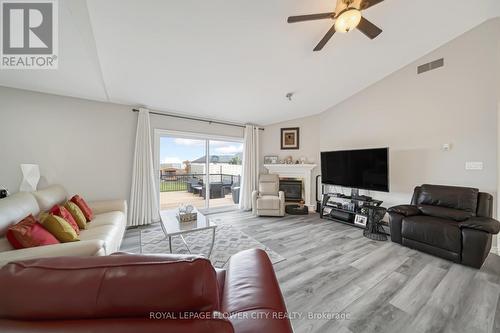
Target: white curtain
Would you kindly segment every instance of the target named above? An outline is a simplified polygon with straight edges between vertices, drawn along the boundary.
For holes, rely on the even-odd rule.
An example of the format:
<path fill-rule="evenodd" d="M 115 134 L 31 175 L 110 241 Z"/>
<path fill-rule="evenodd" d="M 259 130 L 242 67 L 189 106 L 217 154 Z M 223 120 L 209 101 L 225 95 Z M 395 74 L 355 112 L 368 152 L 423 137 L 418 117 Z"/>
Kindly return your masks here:
<path fill-rule="evenodd" d="M 159 220 L 158 198 L 156 193 L 152 149 L 149 110 L 141 108 L 139 111 L 137 126 L 135 147 L 133 163 L 132 185 L 131 188 L 129 218 L 128 226 L 134 226 L 150 224 Z"/>
<path fill-rule="evenodd" d="M 245 210 L 252 210 L 252 192 L 257 189 L 259 168 L 259 128 L 252 125 L 247 125 L 245 129 L 244 142 L 244 148 L 242 164 L 243 164 L 242 173 L 242 180 L 240 190 L 239 208 Z"/>

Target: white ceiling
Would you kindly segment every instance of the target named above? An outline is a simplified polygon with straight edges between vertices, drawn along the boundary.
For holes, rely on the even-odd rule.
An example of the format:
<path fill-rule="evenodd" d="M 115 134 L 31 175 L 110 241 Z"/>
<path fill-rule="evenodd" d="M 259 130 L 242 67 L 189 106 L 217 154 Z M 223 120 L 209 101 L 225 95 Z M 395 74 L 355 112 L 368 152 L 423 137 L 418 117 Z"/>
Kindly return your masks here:
<path fill-rule="evenodd" d="M 244 123 L 249 122 L 264 125 L 284 120 L 320 113 L 490 18 L 500 16 L 499 0 L 387 0 L 365 11 L 363 15 L 385 31 L 373 42 L 358 31 L 335 35 L 321 52 L 311 51 L 333 23 L 328 20 L 287 24 L 287 16 L 333 11 L 335 0 L 146 0 L 61 0 L 60 5 L 60 46 L 59 69 L 55 71 L 0 71 L 0 85 L 63 95 L 134 105 L 143 105 L 153 109 Z M 286 92 L 295 92 L 292 103 L 285 98 Z"/>

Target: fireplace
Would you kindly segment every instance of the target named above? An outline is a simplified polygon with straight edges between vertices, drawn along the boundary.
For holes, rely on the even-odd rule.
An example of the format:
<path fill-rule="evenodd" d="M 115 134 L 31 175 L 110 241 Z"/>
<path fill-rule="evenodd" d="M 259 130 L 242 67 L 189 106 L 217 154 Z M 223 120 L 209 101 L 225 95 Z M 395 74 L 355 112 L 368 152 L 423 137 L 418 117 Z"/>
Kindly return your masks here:
<path fill-rule="evenodd" d="M 280 180 L 279 189 L 285 193 L 285 200 L 288 201 L 300 201 L 303 199 L 302 192 L 302 180 L 285 178 L 281 178 Z"/>
<path fill-rule="evenodd" d="M 310 191 L 313 187 L 312 176 L 312 170 L 316 168 L 317 164 L 268 164 L 263 166 L 268 170 L 270 174 L 278 174 L 281 179 L 285 180 L 287 179 L 302 180 L 303 192 L 304 200 L 306 205 L 308 205 L 311 210 L 315 207 L 314 196 L 313 198 L 314 191 Z"/>

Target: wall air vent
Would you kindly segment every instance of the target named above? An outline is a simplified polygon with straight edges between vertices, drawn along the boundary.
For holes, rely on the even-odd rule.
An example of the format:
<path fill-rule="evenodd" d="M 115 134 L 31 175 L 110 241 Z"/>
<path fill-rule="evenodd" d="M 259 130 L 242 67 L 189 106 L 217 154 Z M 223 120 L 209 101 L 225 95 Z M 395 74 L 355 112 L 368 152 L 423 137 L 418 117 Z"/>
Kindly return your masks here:
<path fill-rule="evenodd" d="M 444 66 L 444 58 L 442 58 L 437 60 L 418 66 L 417 69 L 417 74 L 420 74 L 436 69 Z"/>

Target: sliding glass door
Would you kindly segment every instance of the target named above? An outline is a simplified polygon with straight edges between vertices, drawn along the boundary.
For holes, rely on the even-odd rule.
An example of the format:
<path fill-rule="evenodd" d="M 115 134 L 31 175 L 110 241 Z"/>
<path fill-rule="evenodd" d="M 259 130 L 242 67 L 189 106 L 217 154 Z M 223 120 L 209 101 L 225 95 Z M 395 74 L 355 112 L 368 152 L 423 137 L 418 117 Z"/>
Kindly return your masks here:
<path fill-rule="evenodd" d="M 240 182 L 241 178 L 242 164 L 243 146 L 242 142 L 215 140 L 209 140 L 209 165 L 210 175 L 209 179 L 210 183 L 210 199 L 209 203 L 210 207 L 216 207 L 237 205 L 239 201 Z"/>
<path fill-rule="evenodd" d="M 190 204 L 198 208 L 206 208 L 205 195 L 206 188 L 202 185 L 206 183 L 206 176 L 204 171 L 204 167 L 206 158 L 206 140 L 175 136 L 161 136 L 159 139 L 158 173 L 160 204 L 160 209 L 163 210 L 177 208 L 183 204 Z"/>
<path fill-rule="evenodd" d="M 224 138 L 161 130 L 155 130 L 155 164 L 157 168 L 157 189 L 159 194 L 160 210 L 175 209 L 184 204 L 191 204 L 199 209 L 214 207 L 236 206 L 239 199 L 239 187 L 241 175 L 241 165 L 243 144 L 239 138 Z"/>

